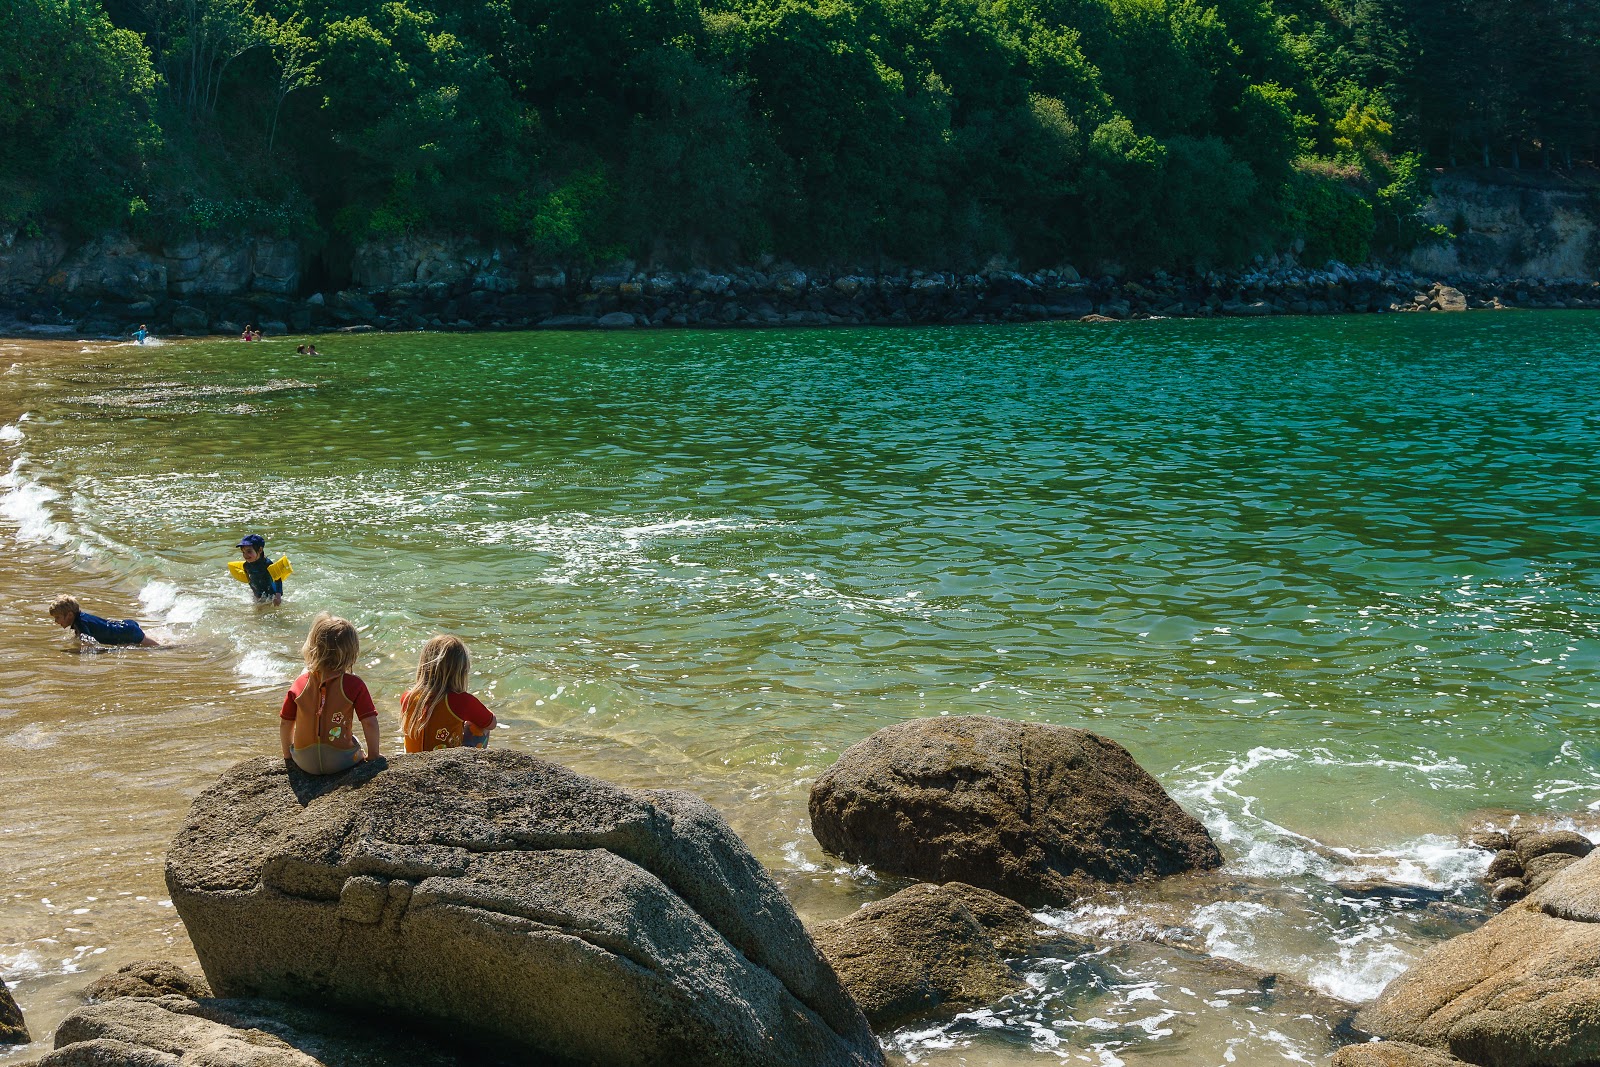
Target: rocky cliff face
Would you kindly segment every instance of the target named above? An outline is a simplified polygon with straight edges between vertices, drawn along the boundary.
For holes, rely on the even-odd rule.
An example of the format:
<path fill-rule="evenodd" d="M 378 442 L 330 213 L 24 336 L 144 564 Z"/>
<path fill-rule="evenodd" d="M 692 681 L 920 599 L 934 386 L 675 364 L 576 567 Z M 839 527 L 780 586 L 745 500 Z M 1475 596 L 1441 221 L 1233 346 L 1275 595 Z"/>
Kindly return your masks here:
<path fill-rule="evenodd" d="M 146 247 L 124 234 L 106 234 L 74 247 L 57 231 L 36 237 L 0 232 L 0 299 L 21 301 L 47 296 L 129 303 L 248 293 L 291 294 L 299 290 L 301 278 L 301 247 L 294 240 L 258 235 L 226 240 L 188 238 L 157 248 Z"/>
<path fill-rule="evenodd" d="M 1423 245 L 1410 254 L 1408 266 L 1419 273 L 1448 277 L 1516 278 L 1537 281 L 1594 279 L 1600 270 L 1600 189 L 1539 173 L 1485 175 L 1456 172 L 1435 179 L 1434 196 L 1424 213 L 1428 223 L 1444 226 L 1456 236 L 1451 240 Z"/>

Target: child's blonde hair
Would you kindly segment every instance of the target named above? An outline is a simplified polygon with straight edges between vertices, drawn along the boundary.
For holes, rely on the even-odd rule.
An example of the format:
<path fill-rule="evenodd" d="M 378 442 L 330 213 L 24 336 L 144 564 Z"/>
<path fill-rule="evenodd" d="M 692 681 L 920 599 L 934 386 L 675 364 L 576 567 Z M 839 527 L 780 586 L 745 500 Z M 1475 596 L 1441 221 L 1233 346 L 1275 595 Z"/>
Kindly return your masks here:
<path fill-rule="evenodd" d="M 66 615 L 77 616 L 81 611 L 80 605 L 73 596 L 67 595 L 60 595 L 49 605 L 48 613 L 52 618 Z"/>
<path fill-rule="evenodd" d="M 466 691 L 470 665 L 469 651 L 459 638 L 449 635 L 436 635 L 428 640 L 421 650 L 415 684 L 402 699 L 402 724 L 404 732 L 413 733 L 422 729 L 433 707 L 453 693 Z"/>
<path fill-rule="evenodd" d="M 315 617 L 301 651 L 308 671 L 323 675 L 330 675 L 348 672 L 354 667 L 359 653 L 359 635 L 354 625 L 345 619 L 322 612 Z"/>

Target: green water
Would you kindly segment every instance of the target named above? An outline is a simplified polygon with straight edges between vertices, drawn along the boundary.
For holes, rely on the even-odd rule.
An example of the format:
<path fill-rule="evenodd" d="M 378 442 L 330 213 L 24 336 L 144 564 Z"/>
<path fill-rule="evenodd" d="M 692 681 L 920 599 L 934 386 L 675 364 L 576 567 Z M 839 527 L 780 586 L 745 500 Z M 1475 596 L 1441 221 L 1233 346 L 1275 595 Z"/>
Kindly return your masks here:
<path fill-rule="evenodd" d="M 1433 938 L 1427 917 L 1339 905 L 1339 880 L 1381 876 L 1440 888 L 1471 905 L 1480 858 L 1455 846 L 1458 830 L 1485 808 L 1582 814 L 1600 801 L 1594 669 L 1600 650 L 1600 516 L 1591 500 L 1600 468 L 1600 317 L 1580 312 L 867 331 L 334 336 L 308 361 L 287 341 L 104 348 L 0 377 L 9 404 L 30 414 L 0 437 L 10 473 L 0 532 L 139 592 L 157 632 L 212 653 L 262 709 L 297 671 L 297 645 L 317 609 L 348 615 L 363 630 L 363 674 L 388 713 L 429 633 L 456 632 L 474 652 L 477 690 L 509 725 L 502 738 L 638 784 L 687 786 L 721 807 L 804 910 L 833 914 L 889 889 L 821 854 L 805 826 L 805 788 L 839 751 L 882 725 L 918 715 L 984 713 L 1086 727 L 1119 740 L 1212 830 L 1230 859 L 1229 875 L 1276 894 L 1263 917 L 1247 899 L 1192 900 L 1182 917 L 1215 953 L 1278 969 L 1346 997 L 1368 997 Z M 296 567 L 282 609 L 254 608 L 223 568 L 243 532 L 262 532 Z M 1016 1054 L 1067 1055 L 1027 1026 L 968 1025 L 901 1036 L 913 1057 L 999 1043 Z M 1161 905 L 1143 898 L 1062 918 L 1078 929 Z M 1159 1038 L 1133 1036 L 1115 1054 L 1134 1058 Z M 264 713 L 259 751 L 278 744 Z"/>

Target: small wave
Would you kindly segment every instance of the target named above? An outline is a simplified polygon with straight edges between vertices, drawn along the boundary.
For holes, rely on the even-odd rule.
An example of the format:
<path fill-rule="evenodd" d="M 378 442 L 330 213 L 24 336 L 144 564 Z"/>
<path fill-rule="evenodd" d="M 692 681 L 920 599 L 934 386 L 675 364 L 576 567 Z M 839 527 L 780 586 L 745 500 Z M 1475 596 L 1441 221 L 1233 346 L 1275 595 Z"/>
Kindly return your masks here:
<path fill-rule="evenodd" d="M 198 621 L 204 614 L 205 602 L 199 597 L 180 593 L 175 585 L 167 581 L 155 580 L 147 583 L 140 592 L 139 597 L 147 615 L 157 616 L 169 623 L 190 624 Z"/>
<path fill-rule="evenodd" d="M 8 423 L 0 427 L 0 442 L 12 443 L 21 442 L 24 438 L 24 433 L 20 426 L 14 423 Z"/>
<path fill-rule="evenodd" d="M 38 750 L 54 746 L 58 740 L 57 735 L 37 724 L 29 724 L 5 738 L 5 745 L 29 751 Z"/>
<path fill-rule="evenodd" d="M 295 665 L 266 651 L 255 650 L 242 655 L 235 669 L 240 678 L 257 681 L 269 681 L 288 680 L 297 673 Z"/>
<path fill-rule="evenodd" d="M 69 399 L 69 403 L 112 408 L 140 410 L 165 407 L 178 402 L 195 402 L 221 398 L 269 395 L 295 391 L 316 390 L 317 384 L 291 379 L 284 379 L 249 385 L 200 385 L 178 382 L 154 382 L 119 390 L 85 395 Z"/>
<path fill-rule="evenodd" d="M 24 471 L 28 457 L 25 453 L 13 462 L 7 474 L 0 476 L 0 516 L 17 526 L 17 539 L 24 542 L 42 542 L 64 544 L 70 539 L 66 527 L 54 519 L 49 504 L 60 497 L 59 492 L 28 477 Z"/>

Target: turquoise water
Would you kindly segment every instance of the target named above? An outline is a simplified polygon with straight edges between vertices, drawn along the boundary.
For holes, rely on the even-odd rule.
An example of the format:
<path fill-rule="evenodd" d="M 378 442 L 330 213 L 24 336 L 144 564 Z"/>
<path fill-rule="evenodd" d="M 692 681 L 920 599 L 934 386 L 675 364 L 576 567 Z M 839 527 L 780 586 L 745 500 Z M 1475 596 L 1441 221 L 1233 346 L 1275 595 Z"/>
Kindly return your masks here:
<path fill-rule="evenodd" d="M 0 382 L 15 418 L 0 434 L 8 475 L 0 532 L 139 595 L 156 632 L 204 653 L 234 680 L 234 702 L 259 712 L 261 753 L 276 751 L 267 712 L 294 673 L 307 620 L 321 608 L 349 616 L 364 634 L 363 674 L 390 710 L 428 634 L 459 633 L 474 652 L 478 690 L 509 725 L 497 744 L 523 745 L 636 784 L 687 786 L 723 808 L 804 911 L 833 915 L 889 888 L 824 856 L 805 830 L 805 787 L 841 750 L 880 726 L 917 715 L 985 713 L 1085 727 L 1122 741 L 1220 840 L 1237 893 L 1212 887 L 1178 903 L 1146 894 L 1096 902 L 1056 920 L 1106 934 L 1143 922 L 1193 931 L 1206 951 L 1281 971 L 1327 992 L 1362 1000 L 1440 935 L 1436 912 L 1341 904 L 1340 882 L 1377 876 L 1427 886 L 1471 907 L 1482 856 L 1457 848 L 1459 830 L 1488 810 L 1584 814 L 1600 801 L 1594 670 L 1600 651 L 1600 514 L 1591 502 L 1600 468 L 1600 317 L 1581 312 L 867 331 L 330 336 L 319 359 L 296 357 L 292 342 L 116 346 L 14 367 Z M 1038 1032 L 1066 986 L 1041 977 L 1042 994 L 1006 1020 L 974 1019 L 897 1038 L 910 1055 L 1150 1056 L 1183 1043 L 1148 1032 L 1053 1046 Z M 224 569 L 242 532 L 262 532 L 296 567 L 282 609 L 254 607 Z M 1291 1035 L 1284 1058 L 1315 1056 L 1315 1036 Z"/>

